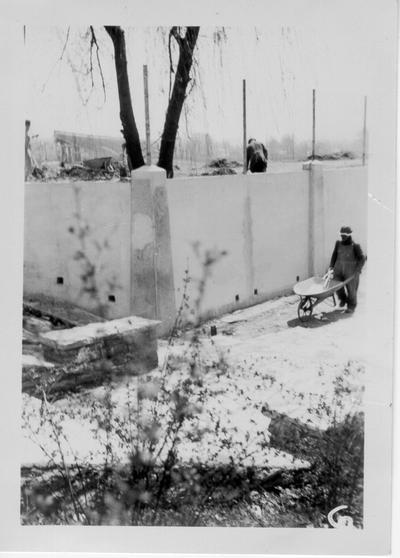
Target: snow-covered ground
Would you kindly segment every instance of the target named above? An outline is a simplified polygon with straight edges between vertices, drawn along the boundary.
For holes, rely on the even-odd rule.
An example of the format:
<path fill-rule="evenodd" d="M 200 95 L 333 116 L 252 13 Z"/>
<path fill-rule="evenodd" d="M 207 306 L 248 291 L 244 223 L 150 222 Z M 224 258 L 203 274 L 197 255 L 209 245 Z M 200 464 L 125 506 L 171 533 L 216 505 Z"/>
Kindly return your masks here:
<path fill-rule="evenodd" d="M 362 275 L 358 308 L 354 314 L 345 314 L 342 309 L 334 308 L 329 301 L 317 306 L 316 317 L 306 324 L 301 324 L 297 318 L 298 297 L 294 295 L 273 300 L 222 317 L 204 325 L 199 342 L 200 359 L 205 367 L 209 369 L 204 378 L 208 388 L 206 396 L 202 395 L 197 422 L 189 421 L 185 431 L 191 433 L 200 428 L 204 431 L 200 442 L 193 439 L 180 445 L 178 455 L 183 462 L 225 463 L 240 460 L 242 465 L 267 466 L 271 468 L 290 468 L 305 465 L 301 461 L 269 447 L 270 412 L 278 412 L 313 428 L 326 429 L 334 416 L 338 421 L 348 412 L 353 413 L 361 410 L 365 368 L 368 358 L 365 342 L 365 277 Z M 101 412 L 105 393 L 104 387 L 85 391 L 84 396 L 64 398 L 44 408 L 38 400 L 24 394 L 23 399 L 24 416 L 22 455 L 22 464 L 45 464 L 50 454 L 58 452 L 57 443 L 52 437 L 52 425 L 42 419 L 50 410 L 56 422 L 62 425 L 62 435 L 59 439 L 67 462 L 81 461 L 100 462 L 104 459 L 105 435 L 101 434 L 93 421 L 93 412 Z M 157 369 L 145 377 L 125 379 L 113 386 L 111 397 L 115 405 L 115 414 L 128 422 L 129 412 L 137 396 L 137 390 L 161 379 L 161 372 Z M 179 383 L 187 372 L 191 332 L 186 332 L 170 346 L 163 340 L 159 340 L 159 361 L 161 366 L 168 354 L 173 370 L 168 372 L 168 386 Z M 114 454 L 123 462 L 126 458 L 126 449 L 121 446 L 119 439 L 112 439 Z M 152 403 L 144 400 L 141 407 L 142 419 L 149 417 Z M 217 452 L 218 440 L 221 432 L 230 443 Z M 210 337 L 210 325 L 216 325 L 217 335 Z M 217 373 L 222 363 L 227 365 L 223 373 Z"/>

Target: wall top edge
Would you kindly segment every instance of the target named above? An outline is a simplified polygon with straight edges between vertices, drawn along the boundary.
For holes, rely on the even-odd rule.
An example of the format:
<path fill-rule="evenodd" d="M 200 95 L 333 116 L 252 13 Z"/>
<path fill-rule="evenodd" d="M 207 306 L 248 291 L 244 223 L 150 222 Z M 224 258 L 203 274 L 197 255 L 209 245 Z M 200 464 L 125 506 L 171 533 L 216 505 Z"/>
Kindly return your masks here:
<path fill-rule="evenodd" d="M 58 180 L 38 181 L 25 181 L 24 184 L 25 186 L 34 188 L 35 187 L 51 186 L 56 187 L 68 187 L 75 186 L 79 187 L 84 186 L 105 186 L 112 187 L 125 185 L 130 187 L 130 179 L 126 180 L 94 180 L 62 181 Z"/>

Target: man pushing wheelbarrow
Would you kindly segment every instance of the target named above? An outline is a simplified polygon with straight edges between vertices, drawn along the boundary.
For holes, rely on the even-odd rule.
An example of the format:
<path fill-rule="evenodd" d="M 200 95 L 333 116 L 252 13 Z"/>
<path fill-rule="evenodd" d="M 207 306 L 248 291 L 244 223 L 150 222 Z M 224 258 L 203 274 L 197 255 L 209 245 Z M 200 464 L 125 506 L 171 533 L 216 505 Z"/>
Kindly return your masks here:
<path fill-rule="evenodd" d="M 340 231 L 341 240 L 336 242 L 328 271 L 324 277 L 312 277 L 295 285 L 293 291 L 300 296 L 300 301 L 298 307 L 298 316 L 301 321 L 306 321 L 310 319 L 316 306 L 325 300 L 332 297 L 334 305 L 336 304 L 335 293 L 339 296 L 339 306 L 343 308 L 347 304 L 346 313 L 353 313 L 357 305 L 357 293 L 359 282 L 359 276 L 366 259 L 359 244 L 354 243 L 352 239 L 352 232 L 351 228 L 347 226 L 343 226 Z"/>
<path fill-rule="evenodd" d="M 357 294 L 359 283 L 359 277 L 366 259 L 360 245 L 355 243 L 352 238 L 352 229 L 348 226 L 343 226 L 340 230 L 341 240 L 336 241 L 332 255 L 328 272 L 329 276 L 335 280 L 346 282 L 344 286 L 338 289 L 336 292 L 339 299 L 339 306 L 343 307 L 347 304 L 346 313 L 353 313 L 357 305 Z"/>

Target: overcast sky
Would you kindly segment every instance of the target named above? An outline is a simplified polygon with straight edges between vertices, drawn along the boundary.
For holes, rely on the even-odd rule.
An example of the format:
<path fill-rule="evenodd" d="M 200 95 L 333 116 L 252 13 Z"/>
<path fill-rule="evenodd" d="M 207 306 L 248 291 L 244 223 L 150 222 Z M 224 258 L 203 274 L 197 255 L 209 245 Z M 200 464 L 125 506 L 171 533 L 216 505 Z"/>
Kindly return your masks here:
<path fill-rule="evenodd" d="M 388 14 L 381 3 L 356 0 L 346 2 L 338 1 L 314 2 L 302 1 L 272 5 L 269 16 L 261 18 L 259 26 L 225 27 L 225 38 L 216 42 L 212 26 L 202 27 L 196 50 L 196 83 L 187 101 L 180 122 L 181 136 L 198 132 L 207 132 L 215 139 L 242 142 L 242 80 L 247 79 L 247 134 L 264 140 L 286 134 L 294 135 L 298 140 L 311 139 L 312 89 L 317 89 L 317 138 L 337 142 L 356 139 L 362 131 L 364 94 L 373 101 L 381 86 L 379 79 L 387 54 L 393 58 L 395 43 L 386 32 Z M 95 74 L 96 87 L 85 105 L 90 89 L 90 79 L 82 74 L 89 62 L 89 42 L 84 37 L 87 26 L 72 26 L 63 59 L 59 61 L 65 42 L 68 27 L 28 26 L 26 30 L 26 76 L 27 82 L 26 117 L 32 120 L 32 134 L 50 137 L 55 129 L 118 136 L 121 128 L 111 40 L 101 27 L 96 26 L 106 87 L 106 99 L 104 100 L 99 74 Z M 147 63 L 149 70 L 151 133 L 153 142 L 161 134 L 168 96 L 168 54 L 166 44 L 167 29 L 126 27 L 128 65 L 134 109 L 140 135 L 144 136 L 144 115 L 142 66 Z"/>

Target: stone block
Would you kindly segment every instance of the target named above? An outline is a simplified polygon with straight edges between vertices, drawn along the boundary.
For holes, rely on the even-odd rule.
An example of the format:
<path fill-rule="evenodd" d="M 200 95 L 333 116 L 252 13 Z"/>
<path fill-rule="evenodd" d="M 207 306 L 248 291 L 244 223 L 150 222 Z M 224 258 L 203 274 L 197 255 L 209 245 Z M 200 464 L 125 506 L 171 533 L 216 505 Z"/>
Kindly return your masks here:
<path fill-rule="evenodd" d="M 158 366 L 157 347 L 157 328 L 160 322 L 132 316 L 131 317 L 62 330 L 55 330 L 43 333 L 39 337 L 45 361 L 54 363 L 54 367 L 50 373 L 43 374 L 43 370 L 37 367 L 33 378 L 32 373 L 25 374 L 26 378 L 23 382 L 23 390 L 33 394 L 39 384 L 43 384 L 43 380 L 49 384 L 51 393 L 56 395 L 69 390 L 73 391 L 85 387 L 100 385 L 106 380 L 125 375 L 140 375 L 148 372 Z"/>
<path fill-rule="evenodd" d="M 47 385 L 54 374 L 54 364 L 46 361 L 34 355 L 24 354 L 22 357 L 22 391 L 34 395 L 40 395 L 42 388 Z"/>

